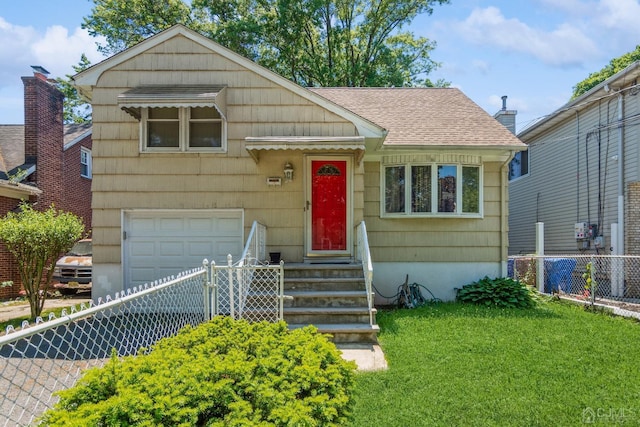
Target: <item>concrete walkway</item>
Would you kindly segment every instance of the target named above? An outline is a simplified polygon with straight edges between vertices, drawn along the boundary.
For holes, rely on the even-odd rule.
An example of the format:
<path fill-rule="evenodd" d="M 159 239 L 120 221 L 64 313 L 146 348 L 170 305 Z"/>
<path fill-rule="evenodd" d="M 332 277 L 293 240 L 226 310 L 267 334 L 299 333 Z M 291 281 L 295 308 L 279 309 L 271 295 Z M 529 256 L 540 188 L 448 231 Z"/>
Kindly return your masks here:
<path fill-rule="evenodd" d="M 342 352 L 343 359 L 356 362 L 359 371 L 364 371 L 387 370 L 387 363 L 381 347 L 377 344 L 357 344 L 345 343 L 343 344 L 336 344 L 337 348 Z"/>

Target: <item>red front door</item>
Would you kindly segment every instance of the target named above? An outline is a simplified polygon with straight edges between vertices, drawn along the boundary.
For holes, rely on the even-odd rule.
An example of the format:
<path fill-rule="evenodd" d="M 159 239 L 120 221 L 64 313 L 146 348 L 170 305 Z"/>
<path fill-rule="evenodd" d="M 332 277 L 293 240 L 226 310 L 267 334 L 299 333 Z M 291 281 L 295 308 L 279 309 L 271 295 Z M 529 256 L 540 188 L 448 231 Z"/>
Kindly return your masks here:
<path fill-rule="evenodd" d="M 311 213 L 311 251 L 347 251 L 347 160 L 311 160 L 311 196 L 312 200 Z"/>

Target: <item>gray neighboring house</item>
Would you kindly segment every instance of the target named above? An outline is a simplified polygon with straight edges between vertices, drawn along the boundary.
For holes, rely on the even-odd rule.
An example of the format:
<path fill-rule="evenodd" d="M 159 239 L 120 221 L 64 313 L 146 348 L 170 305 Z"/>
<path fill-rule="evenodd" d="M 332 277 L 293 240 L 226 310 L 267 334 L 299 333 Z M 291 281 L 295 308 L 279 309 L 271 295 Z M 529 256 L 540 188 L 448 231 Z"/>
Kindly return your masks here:
<path fill-rule="evenodd" d="M 535 249 L 535 222 L 545 223 L 545 253 L 640 254 L 640 86 L 637 81 L 640 76 L 640 62 L 636 62 L 519 133 L 520 140 L 528 145 L 528 150 L 519 154 L 511 164 L 509 190 L 509 254 L 532 253 Z"/>

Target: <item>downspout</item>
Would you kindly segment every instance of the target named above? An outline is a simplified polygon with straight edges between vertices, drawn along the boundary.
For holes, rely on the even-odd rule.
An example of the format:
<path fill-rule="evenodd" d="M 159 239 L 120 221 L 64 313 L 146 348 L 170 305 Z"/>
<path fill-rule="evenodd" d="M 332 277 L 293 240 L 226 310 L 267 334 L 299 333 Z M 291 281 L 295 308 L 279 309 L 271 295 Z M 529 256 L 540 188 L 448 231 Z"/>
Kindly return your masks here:
<path fill-rule="evenodd" d="M 580 147 L 579 143 L 580 139 L 579 113 L 580 111 L 576 110 L 576 127 L 577 125 L 576 134 L 576 175 L 577 173 L 576 182 L 576 223 L 580 221 L 580 164 L 579 157 Z"/>
<path fill-rule="evenodd" d="M 500 215 L 501 219 L 500 231 L 501 257 L 501 270 L 502 268 L 501 277 L 507 277 L 508 273 L 508 253 L 507 249 L 508 245 L 508 170 L 509 164 L 513 159 L 516 153 L 516 150 L 511 150 L 508 158 L 502 165 L 500 169 L 502 196 L 501 205 L 501 211 Z"/>
<path fill-rule="evenodd" d="M 618 245 L 617 254 L 622 256 L 625 252 L 624 227 L 625 220 L 624 211 L 624 129 L 624 112 L 623 93 L 619 91 L 618 98 L 618 143 L 617 147 L 618 163 Z"/>

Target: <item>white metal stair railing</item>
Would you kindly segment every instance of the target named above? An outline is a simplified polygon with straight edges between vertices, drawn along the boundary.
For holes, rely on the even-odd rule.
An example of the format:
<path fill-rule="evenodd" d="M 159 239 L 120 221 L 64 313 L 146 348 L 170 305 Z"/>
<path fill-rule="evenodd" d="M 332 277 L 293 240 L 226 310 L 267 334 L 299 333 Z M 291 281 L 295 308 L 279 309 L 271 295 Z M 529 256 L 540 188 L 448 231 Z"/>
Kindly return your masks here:
<path fill-rule="evenodd" d="M 356 260 L 362 263 L 367 297 L 370 325 L 374 325 L 373 303 L 374 297 L 373 288 L 373 268 L 365 223 L 363 220 L 357 227 L 356 233 L 357 237 Z"/>
<path fill-rule="evenodd" d="M 283 319 L 284 282 L 284 262 L 277 265 L 271 265 L 266 262 L 266 226 L 254 221 L 240 260 L 234 264 L 232 256 L 228 254 L 226 266 L 219 266 L 212 262 L 210 268 L 209 294 L 204 297 L 210 304 L 206 311 L 212 315 L 222 314 L 231 316 L 236 319 L 244 319 L 252 322 L 263 321 L 277 321 Z M 252 258 L 252 253 L 258 254 Z"/>

